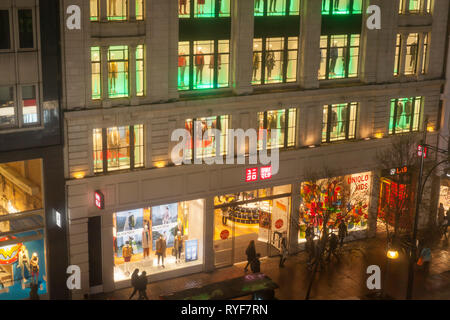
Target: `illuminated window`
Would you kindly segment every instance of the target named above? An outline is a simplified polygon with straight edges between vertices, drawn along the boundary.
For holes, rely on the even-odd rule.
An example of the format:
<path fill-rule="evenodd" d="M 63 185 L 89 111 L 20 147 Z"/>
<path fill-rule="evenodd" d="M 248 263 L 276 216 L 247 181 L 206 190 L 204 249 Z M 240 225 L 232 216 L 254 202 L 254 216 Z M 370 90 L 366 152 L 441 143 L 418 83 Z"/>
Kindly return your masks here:
<path fill-rule="evenodd" d="M 113 21 L 120 21 L 127 20 L 128 16 L 128 5 L 127 0 L 107 0 L 107 10 L 108 20 Z"/>
<path fill-rule="evenodd" d="M 144 0 L 136 0 L 136 20 L 143 20 L 144 18 L 144 11 L 145 9 L 144 4 Z"/>
<path fill-rule="evenodd" d="M 145 85 L 144 64 L 144 57 L 145 53 L 143 45 L 138 45 L 136 49 L 136 95 L 139 96 L 144 96 L 145 92 Z"/>
<path fill-rule="evenodd" d="M 424 43 L 422 59 L 422 68 L 421 72 L 422 74 L 426 74 L 428 71 L 428 63 L 429 45 L 429 34 L 425 34 L 424 37 Z"/>
<path fill-rule="evenodd" d="M 16 115 L 15 104 L 14 91 L 14 87 L 4 86 L 6 87 L 0 87 L 0 128 L 7 127 L 16 126 Z"/>
<path fill-rule="evenodd" d="M 230 17 L 230 0 L 178 0 L 179 12 L 179 18 L 202 18 L 225 17 Z M 193 8 L 193 10 L 190 9 Z"/>
<path fill-rule="evenodd" d="M 265 84 L 276 83 L 295 82 L 297 79 L 297 65 L 298 43 L 298 37 L 280 37 L 278 38 L 272 38 L 254 39 L 254 46 L 252 67 L 253 73 L 252 84 Z"/>
<path fill-rule="evenodd" d="M 282 16 L 295 15 L 299 15 L 300 7 L 300 0 L 254 0 L 254 16 Z"/>
<path fill-rule="evenodd" d="M 98 173 L 110 171 L 114 171 L 126 169 L 132 169 L 144 166 L 144 138 L 143 125 L 136 125 L 132 126 L 126 126 L 97 129 L 93 129 L 93 147 L 94 173 Z"/>
<path fill-rule="evenodd" d="M 416 75 L 420 72 L 420 73 L 425 74 L 427 71 L 428 62 L 429 40 L 429 34 L 424 34 L 412 33 L 405 35 L 397 34 L 396 53 L 394 70 L 394 74 L 396 77 L 400 73 L 407 76 Z M 423 37 L 423 52 L 419 57 L 419 45 L 421 42 L 421 37 Z M 404 70 L 399 70 L 401 65 L 400 60 L 404 60 Z M 422 63 L 420 71 L 418 68 L 420 62 Z M 403 42 L 406 41 L 406 44 Z"/>
<path fill-rule="evenodd" d="M 295 107 L 290 109 L 273 110 L 258 113 L 258 151 L 263 148 L 264 137 L 263 130 L 267 129 L 267 149 L 278 148 L 287 148 L 295 146 L 296 124 L 296 111 Z"/>
<path fill-rule="evenodd" d="M 39 114 L 37 101 L 36 94 L 36 85 L 27 85 L 21 87 L 22 95 L 22 105 L 23 125 L 34 125 L 39 123 Z"/>
<path fill-rule="evenodd" d="M 414 97 L 412 98 L 400 98 L 391 100 L 390 113 L 389 133 L 392 134 L 403 133 L 415 131 L 419 131 L 419 125 L 421 116 L 422 98 L 420 97 Z"/>
<path fill-rule="evenodd" d="M 362 14 L 362 0 L 322 0 L 322 15 L 339 15 L 358 14 Z"/>
<path fill-rule="evenodd" d="M 400 71 L 400 61 L 401 43 L 401 35 L 399 34 L 397 34 L 396 44 L 395 59 L 394 76 L 398 76 Z"/>
<path fill-rule="evenodd" d="M 344 140 L 354 139 L 356 135 L 356 129 L 357 113 L 358 103 L 354 102 L 352 103 L 324 105 L 323 110 L 322 142 L 330 142 Z"/>
<path fill-rule="evenodd" d="M 208 40 L 206 41 L 193 41 L 179 42 L 178 73 L 178 86 L 179 90 L 193 90 L 217 88 L 229 87 L 229 40 Z"/>
<path fill-rule="evenodd" d="M 399 13 L 401 14 L 410 13 L 414 14 L 427 13 L 431 13 L 432 1 L 433 0 L 400 0 Z"/>
<path fill-rule="evenodd" d="M 417 70 L 418 54 L 418 49 L 419 49 L 418 45 L 419 37 L 418 33 L 411 33 L 413 34 L 409 34 L 407 38 L 406 49 L 405 70 L 404 74 L 407 75 L 411 75 L 416 74 Z"/>
<path fill-rule="evenodd" d="M 98 21 L 99 19 L 99 1 L 97 0 L 90 0 L 90 20 L 93 21 Z"/>
<path fill-rule="evenodd" d="M 203 159 L 217 156 L 217 147 L 220 151 L 220 155 L 224 156 L 227 154 L 228 142 L 228 130 L 230 126 L 230 116 L 226 115 L 218 116 L 189 119 L 185 120 L 185 127 L 190 133 L 192 139 L 188 142 L 186 158 L 191 160 L 194 153 L 197 159 Z M 220 139 L 217 140 L 214 132 L 210 131 L 205 135 L 206 131 L 216 129 L 220 130 Z"/>
<path fill-rule="evenodd" d="M 93 100 L 102 98 L 101 97 L 101 58 L 100 47 L 92 47 L 91 50 L 91 66 L 92 94 L 92 98 Z"/>
<path fill-rule="evenodd" d="M 320 64 L 319 75 L 319 80 L 330 79 L 352 78 L 358 76 L 359 68 L 359 56 L 360 34 L 354 34 L 352 35 L 329 35 L 321 36 L 320 49 L 320 56 L 321 60 Z"/>
<path fill-rule="evenodd" d="M 108 52 L 108 97 L 113 98 L 128 97 L 129 93 L 129 83 L 128 60 L 128 46 L 110 46 Z"/>

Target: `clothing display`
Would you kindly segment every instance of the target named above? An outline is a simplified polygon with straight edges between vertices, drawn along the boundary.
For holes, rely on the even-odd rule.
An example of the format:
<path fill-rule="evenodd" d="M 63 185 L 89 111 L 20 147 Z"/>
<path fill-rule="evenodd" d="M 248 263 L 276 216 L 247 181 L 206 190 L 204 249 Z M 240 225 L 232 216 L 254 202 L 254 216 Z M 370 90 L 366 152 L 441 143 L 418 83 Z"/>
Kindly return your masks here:
<path fill-rule="evenodd" d="M 211 55 L 210 58 L 210 62 L 209 67 L 210 69 L 214 69 L 215 65 L 215 60 L 214 55 Z M 218 70 L 222 69 L 221 68 L 221 55 L 219 54 L 217 55 L 218 59 Z"/>
<path fill-rule="evenodd" d="M 22 281 L 26 282 L 26 278 L 24 273 L 25 269 L 26 269 L 29 274 L 30 274 L 31 269 L 29 255 L 28 256 L 28 251 L 24 245 L 22 245 L 18 257 L 18 263 L 17 268 L 20 268 L 21 270 Z"/>
<path fill-rule="evenodd" d="M 195 57 L 196 75 L 196 80 L 197 84 L 199 81 L 201 85 L 202 82 L 203 70 L 203 68 L 205 64 L 205 60 L 203 52 L 201 51 L 202 50 L 198 51 Z"/>
<path fill-rule="evenodd" d="M 156 254 L 158 257 L 158 266 L 160 262 L 160 258 L 162 261 L 162 265 L 164 268 L 164 259 L 166 255 L 166 240 L 161 236 L 156 242 Z"/>
<path fill-rule="evenodd" d="M 176 252 L 176 257 L 177 261 L 181 261 L 181 254 L 183 250 L 183 238 L 181 234 L 182 233 L 178 233 L 176 237 L 175 236 L 174 244 L 175 254 Z"/>
<path fill-rule="evenodd" d="M 181 85 L 184 86 L 184 81 L 186 66 L 186 57 L 183 55 L 179 55 L 178 60 L 178 65 L 180 73 Z"/>
<path fill-rule="evenodd" d="M 259 12 L 259 11 L 261 0 L 255 0 L 255 11 L 258 12 Z"/>
<path fill-rule="evenodd" d="M 406 125 L 409 126 L 411 118 L 412 112 L 412 104 L 410 100 L 408 100 L 405 105 L 406 122 Z"/>
<path fill-rule="evenodd" d="M 187 1 L 188 0 L 179 0 L 179 14 L 183 14 L 186 15 L 188 14 L 186 9 Z M 184 13 L 182 9 L 184 8 Z"/>
<path fill-rule="evenodd" d="M 31 268 L 31 272 L 33 283 L 38 284 L 39 274 L 39 259 L 36 253 L 33 253 L 30 263 Z"/>
<path fill-rule="evenodd" d="M 335 75 L 335 69 L 338 56 L 338 49 L 335 43 L 333 45 L 330 49 L 330 67 L 329 71 L 330 75 Z"/>
<path fill-rule="evenodd" d="M 116 81 L 118 77 L 118 67 L 116 62 L 111 62 L 109 65 L 109 78 L 110 88 L 111 92 L 115 93 L 116 83 Z"/>
<path fill-rule="evenodd" d="M 348 111 L 348 107 L 342 107 L 340 111 L 339 132 L 341 134 L 345 132 L 347 120 Z"/>
<path fill-rule="evenodd" d="M 198 14 L 204 14 L 204 10 L 205 0 L 197 0 L 198 10 Z"/>
<path fill-rule="evenodd" d="M 410 47 L 410 52 L 409 52 L 411 56 L 410 65 L 411 68 L 412 66 L 412 69 L 415 69 L 415 66 L 417 58 L 417 51 L 418 47 L 416 42 L 414 42 Z"/>
<path fill-rule="evenodd" d="M 271 78 L 271 74 L 273 69 L 274 69 L 275 65 L 275 57 L 273 52 L 269 51 L 267 54 L 266 59 L 267 79 Z"/>
<path fill-rule="evenodd" d="M 254 53 L 253 56 L 253 76 L 254 80 L 256 80 L 257 72 L 259 69 L 260 62 L 259 53 Z"/>
<path fill-rule="evenodd" d="M 109 130 L 108 139 L 108 149 L 110 153 L 110 156 L 111 164 L 119 165 L 119 155 L 118 150 L 120 146 L 120 137 L 119 132 L 117 128 L 113 128 Z"/>
<path fill-rule="evenodd" d="M 276 12 L 276 8 L 277 0 L 270 0 L 269 11 L 270 12 Z"/>
<path fill-rule="evenodd" d="M 113 16 L 116 16 L 117 15 L 116 11 L 117 12 L 116 8 L 117 6 L 117 0 L 109 0 L 109 14 Z"/>
<path fill-rule="evenodd" d="M 335 11 L 339 10 L 339 0 L 334 0 L 334 9 Z"/>
<path fill-rule="evenodd" d="M 147 226 L 146 225 L 142 233 L 142 242 L 143 254 L 144 258 L 148 257 L 149 255 L 150 249 L 151 237 L 150 232 Z"/>

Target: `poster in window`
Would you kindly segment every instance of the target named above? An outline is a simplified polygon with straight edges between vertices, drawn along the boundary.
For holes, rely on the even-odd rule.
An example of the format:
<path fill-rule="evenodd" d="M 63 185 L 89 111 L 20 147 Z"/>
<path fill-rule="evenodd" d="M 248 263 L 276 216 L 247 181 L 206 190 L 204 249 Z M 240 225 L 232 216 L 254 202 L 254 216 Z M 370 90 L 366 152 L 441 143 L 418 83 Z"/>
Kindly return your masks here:
<path fill-rule="evenodd" d="M 185 241 L 185 260 L 186 262 L 198 260 L 198 240 L 196 239 L 192 239 L 194 240 L 189 240 Z"/>
<path fill-rule="evenodd" d="M 281 198 L 279 199 L 275 199 L 274 202 L 272 213 L 271 227 L 272 235 L 271 239 L 272 243 L 276 248 L 281 249 L 281 238 L 286 231 L 287 233 L 287 220 L 289 207 L 289 203 L 288 198 Z"/>
<path fill-rule="evenodd" d="M 162 235 L 166 240 L 166 244 L 167 248 L 173 247 L 174 243 L 174 238 L 175 234 L 178 229 L 177 221 L 178 219 L 178 203 L 152 207 L 152 237 L 153 247 L 156 248 L 156 240 Z"/>
<path fill-rule="evenodd" d="M 129 210 L 116 213 L 117 241 L 118 252 L 119 258 L 121 255 L 121 249 L 123 245 L 125 245 L 126 241 L 129 241 L 133 249 L 133 254 L 142 253 L 142 241 L 143 219 L 143 209 L 142 209 Z"/>

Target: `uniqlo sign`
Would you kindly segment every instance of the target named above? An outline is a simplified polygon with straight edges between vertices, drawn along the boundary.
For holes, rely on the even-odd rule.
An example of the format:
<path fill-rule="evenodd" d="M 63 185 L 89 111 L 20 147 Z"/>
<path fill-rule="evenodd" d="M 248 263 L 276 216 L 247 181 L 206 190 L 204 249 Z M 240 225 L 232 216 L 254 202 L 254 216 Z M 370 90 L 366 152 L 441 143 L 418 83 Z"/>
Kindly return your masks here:
<path fill-rule="evenodd" d="M 248 168 L 250 169 L 246 169 L 246 182 L 250 182 L 257 181 L 258 179 L 258 168 Z"/>
<path fill-rule="evenodd" d="M 261 167 L 260 170 L 260 176 L 261 180 L 263 180 L 270 179 L 272 176 L 272 167 L 270 166 L 266 166 L 268 167 Z"/>
<path fill-rule="evenodd" d="M 101 191 L 97 190 L 94 194 L 95 206 L 99 209 L 104 209 L 104 196 Z"/>

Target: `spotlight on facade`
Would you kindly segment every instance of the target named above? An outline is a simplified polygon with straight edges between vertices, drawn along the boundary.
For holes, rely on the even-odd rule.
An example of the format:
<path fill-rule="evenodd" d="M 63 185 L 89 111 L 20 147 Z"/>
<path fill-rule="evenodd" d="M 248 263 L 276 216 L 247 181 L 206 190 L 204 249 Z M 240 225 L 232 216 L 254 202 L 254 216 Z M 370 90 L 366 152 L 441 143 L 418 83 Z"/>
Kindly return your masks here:
<path fill-rule="evenodd" d="M 85 172 L 77 172 L 73 174 L 73 177 L 76 179 L 83 179 L 85 176 Z"/>
<path fill-rule="evenodd" d="M 398 251 L 392 248 L 387 251 L 387 256 L 389 259 L 393 259 L 393 260 L 397 259 L 399 255 Z"/>
<path fill-rule="evenodd" d="M 434 132 L 434 127 L 432 126 L 428 126 L 427 129 L 428 132 Z"/>
<path fill-rule="evenodd" d="M 384 134 L 380 132 L 378 133 L 377 133 L 373 136 L 378 139 L 379 139 L 383 138 Z"/>
<path fill-rule="evenodd" d="M 159 161 L 155 163 L 155 167 L 160 168 L 164 168 L 166 165 L 165 161 Z"/>

